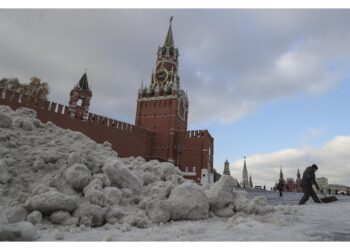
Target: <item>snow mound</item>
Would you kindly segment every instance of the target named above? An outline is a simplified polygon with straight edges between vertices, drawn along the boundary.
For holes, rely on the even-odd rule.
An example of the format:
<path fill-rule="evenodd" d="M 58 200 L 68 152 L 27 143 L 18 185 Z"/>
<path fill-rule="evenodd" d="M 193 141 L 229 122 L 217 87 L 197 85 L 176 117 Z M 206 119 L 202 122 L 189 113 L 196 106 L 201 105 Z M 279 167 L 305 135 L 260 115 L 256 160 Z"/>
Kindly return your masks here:
<path fill-rule="evenodd" d="M 193 220 L 206 219 L 210 216 L 231 217 L 242 213 L 254 216 L 261 216 L 271 212 L 281 211 L 270 206 L 263 197 L 249 198 L 247 193 L 235 190 L 232 176 L 223 175 L 217 183 L 202 187 L 192 181 L 185 180 L 180 170 L 171 163 L 154 160 L 147 162 L 141 157 L 120 158 L 117 153 L 113 151 L 109 142 L 98 144 L 79 132 L 59 128 L 50 122 L 43 124 L 36 117 L 36 111 L 22 107 L 14 111 L 5 106 L 0 106 L 0 223 L 2 230 L 7 229 L 6 238 L 17 240 L 26 238 L 34 241 L 35 236 L 27 237 L 21 230 L 34 224 L 38 227 L 64 227 L 70 228 L 99 227 L 107 224 L 126 232 L 133 227 L 146 228 L 154 224 L 164 223 L 173 220 Z"/>

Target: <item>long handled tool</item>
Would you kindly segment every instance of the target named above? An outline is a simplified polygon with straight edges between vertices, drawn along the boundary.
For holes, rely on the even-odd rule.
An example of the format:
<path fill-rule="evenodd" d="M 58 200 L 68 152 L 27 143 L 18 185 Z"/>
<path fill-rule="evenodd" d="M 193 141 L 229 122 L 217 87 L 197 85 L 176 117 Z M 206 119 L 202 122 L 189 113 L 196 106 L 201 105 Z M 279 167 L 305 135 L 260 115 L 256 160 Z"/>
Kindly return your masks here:
<path fill-rule="evenodd" d="M 324 198 L 319 199 L 324 203 L 328 203 L 333 202 L 338 200 L 336 196 L 326 196 L 322 191 L 322 193 L 324 197 Z"/>

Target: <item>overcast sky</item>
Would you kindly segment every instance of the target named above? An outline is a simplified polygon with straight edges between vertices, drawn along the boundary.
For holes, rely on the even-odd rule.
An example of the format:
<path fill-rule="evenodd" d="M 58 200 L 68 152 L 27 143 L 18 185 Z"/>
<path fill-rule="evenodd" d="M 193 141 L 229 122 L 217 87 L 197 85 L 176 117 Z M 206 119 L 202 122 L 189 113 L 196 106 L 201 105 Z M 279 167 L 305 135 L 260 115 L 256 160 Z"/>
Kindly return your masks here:
<path fill-rule="evenodd" d="M 242 179 L 242 156 L 247 156 L 248 173 L 252 176 L 254 185 L 272 186 L 276 180 L 281 165 L 286 177 L 295 177 L 298 168 L 302 171 L 309 165 L 316 163 L 320 166 L 317 176 L 327 177 L 330 183 L 350 185 L 350 123 L 348 116 L 350 104 L 349 68 L 350 64 L 350 10 L 244 10 L 240 9 L 222 10 L 169 9 L 147 10 L 2 10 L 0 12 L 0 78 L 18 77 L 21 82 L 28 82 L 32 76 L 37 76 L 50 84 L 50 100 L 64 104 L 68 103 L 69 92 L 87 68 L 88 79 L 93 91 L 90 111 L 134 124 L 137 93 L 142 81 L 148 85 L 152 71 L 155 67 L 156 53 L 158 46 L 163 44 L 168 27 L 169 16 L 174 16 L 173 29 L 175 45 L 180 51 L 179 66 L 182 88 L 187 91 L 189 99 L 189 129 L 208 129 L 214 138 L 214 166 L 221 172 L 226 158 L 231 164 L 231 173 L 235 178 Z"/>

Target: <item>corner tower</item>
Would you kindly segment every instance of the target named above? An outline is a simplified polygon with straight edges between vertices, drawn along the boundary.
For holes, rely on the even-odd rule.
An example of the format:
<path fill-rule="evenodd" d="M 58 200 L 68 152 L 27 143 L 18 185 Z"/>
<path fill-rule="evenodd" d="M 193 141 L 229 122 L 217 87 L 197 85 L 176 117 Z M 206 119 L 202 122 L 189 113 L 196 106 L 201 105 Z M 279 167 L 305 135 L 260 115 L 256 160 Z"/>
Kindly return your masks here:
<path fill-rule="evenodd" d="M 69 109 L 69 114 L 71 118 L 78 118 L 82 120 L 87 120 L 91 97 L 92 97 L 92 92 L 88 84 L 88 80 L 87 77 L 86 72 L 85 72 L 79 81 L 70 92 Z"/>
<path fill-rule="evenodd" d="M 188 107 L 188 98 L 186 94 L 180 87 L 180 78 L 178 72 L 178 61 L 179 53 L 177 48 L 175 48 L 172 29 L 172 21 L 173 17 L 171 17 L 167 34 L 163 45 L 158 48 L 156 61 L 155 72 L 152 72 L 150 81 L 146 87 L 142 85 L 138 92 L 137 107 L 135 123 L 136 126 L 147 129 L 155 134 L 152 149 L 153 158 L 169 161 L 178 164 L 179 162 L 181 138 L 178 134 L 185 133 L 187 129 Z"/>

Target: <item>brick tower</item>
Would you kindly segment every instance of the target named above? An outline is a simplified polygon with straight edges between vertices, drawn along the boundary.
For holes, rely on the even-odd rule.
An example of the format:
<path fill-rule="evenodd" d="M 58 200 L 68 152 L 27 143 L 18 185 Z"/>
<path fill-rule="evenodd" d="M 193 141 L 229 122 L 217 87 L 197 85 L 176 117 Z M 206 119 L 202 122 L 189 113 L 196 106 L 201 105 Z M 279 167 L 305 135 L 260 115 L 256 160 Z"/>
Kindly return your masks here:
<path fill-rule="evenodd" d="M 69 109 L 69 116 L 72 118 L 78 118 L 82 120 L 87 120 L 91 97 L 92 97 L 92 92 L 90 88 L 89 89 L 88 81 L 86 73 L 85 72 L 79 81 L 70 92 Z"/>
<path fill-rule="evenodd" d="M 174 43 L 172 29 L 172 18 L 171 16 L 168 32 L 163 46 L 159 47 L 157 52 L 156 69 L 151 76 L 150 82 L 148 86 L 141 86 L 138 93 L 136 119 L 135 124 L 136 126 L 147 129 L 155 134 L 152 149 L 153 158 L 169 161 L 178 165 L 181 148 L 181 138 L 180 133 L 184 134 L 187 129 L 188 105 L 188 99 L 186 94 L 180 87 L 180 78 L 178 74 L 178 58 L 179 54 L 178 49 L 174 47 Z"/>

